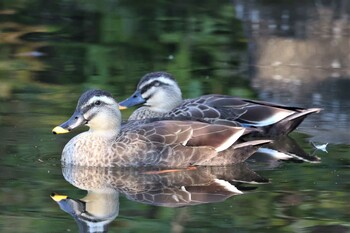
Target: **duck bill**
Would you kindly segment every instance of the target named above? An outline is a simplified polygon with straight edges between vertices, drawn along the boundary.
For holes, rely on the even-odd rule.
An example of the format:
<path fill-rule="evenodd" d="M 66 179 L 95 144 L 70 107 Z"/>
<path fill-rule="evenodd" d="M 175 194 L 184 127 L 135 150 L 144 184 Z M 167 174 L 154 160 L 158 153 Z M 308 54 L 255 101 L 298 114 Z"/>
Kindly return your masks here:
<path fill-rule="evenodd" d="M 61 195 L 56 193 L 52 193 L 51 196 L 51 197 L 55 202 L 59 202 L 68 198 L 69 197 L 65 195 Z"/>
<path fill-rule="evenodd" d="M 132 96 L 123 101 L 119 103 L 119 109 L 122 110 L 123 110 L 136 105 L 142 104 L 146 102 L 146 99 L 143 98 L 140 91 L 138 90 L 134 92 Z"/>
<path fill-rule="evenodd" d="M 62 134 L 67 133 L 76 128 L 82 125 L 87 123 L 87 121 L 84 117 L 80 111 L 75 111 L 73 115 L 71 116 L 69 120 L 56 127 L 52 130 L 53 134 Z"/>

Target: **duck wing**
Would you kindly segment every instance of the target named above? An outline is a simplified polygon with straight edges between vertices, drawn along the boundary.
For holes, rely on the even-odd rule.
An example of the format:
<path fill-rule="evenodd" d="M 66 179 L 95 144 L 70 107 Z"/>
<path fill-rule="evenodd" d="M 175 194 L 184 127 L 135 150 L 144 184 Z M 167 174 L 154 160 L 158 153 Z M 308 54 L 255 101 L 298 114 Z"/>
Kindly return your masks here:
<path fill-rule="evenodd" d="M 148 141 L 161 143 L 167 145 L 175 145 L 179 144 L 184 146 L 193 147 L 209 147 L 213 148 L 217 151 L 225 150 L 233 144 L 245 133 L 246 129 L 241 127 L 234 127 L 222 125 L 216 125 L 193 121 L 185 121 L 166 120 L 162 121 L 158 121 L 143 125 L 138 128 L 138 133 L 145 137 Z"/>
<path fill-rule="evenodd" d="M 216 125 L 199 122 L 189 121 L 183 121 L 165 120 L 139 124 L 140 123 L 125 124 L 122 131 L 116 139 L 115 144 L 118 144 L 117 148 L 120 148 L 119 152 L 124 154 L 122 160 L 129 160 L 128 164 L 140 166 L 181 167 L 187 167 L 192 165 L 211 164 L 205 162 L 209 161 L 228 149 L 244 134 L 247 129 L 240 127 L 233 127 L 222 125 Z"/>
<path fill-rule="evenodd" d="M 246 127 L 255 127 L 264 128 L 263 136 L 267 136 L 283 134 L 287 134 L 296 128 L 304 119 L 308 115 L 312 113 L 318 112 L 322 109 L 316 108 L 307 109 L 303 108 L 283 105 L 268 102 L 245 99 L 223 95 L 205 95 L 198 98 L 185 100 L 182 104 L 166 115 L 174 119 L 186 119 L 186 117 L 193 120 L 200 119 L 210 123 L 230 125 L 238 125 Z"/>
<path fill-rule="evenodd" d="M 198 98 L 185 100 L 181 105 L 173 110 L 169 115 L 174 116 L 185 116 L 195 118 L 216 118 L 234 121 L 237 121 L 243 124 L 253 126 L 263 126 L 275 123 L 293 114 L 297 111 L 304 110 L 301 108 L 290 107 L 259 101 L 254 101 L 230 96 L 220 95 L 206 95 Z"/>

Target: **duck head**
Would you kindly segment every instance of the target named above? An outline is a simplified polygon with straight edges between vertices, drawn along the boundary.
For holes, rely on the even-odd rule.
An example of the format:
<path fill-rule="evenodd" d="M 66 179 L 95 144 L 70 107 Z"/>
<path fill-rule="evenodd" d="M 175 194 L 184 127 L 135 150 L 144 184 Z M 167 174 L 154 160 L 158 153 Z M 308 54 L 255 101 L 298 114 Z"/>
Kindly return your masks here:
<path fill-rule="evenodd" d="M 89 90 L 82 94 L 79 100 L 75 111 L 68 121 L 65 122 L 60 125 L 55 127 L 52 131 L 54 134 L 58 134 L 67 133 L 76 128 L 83 125 L 86 125 L 90 127 L 90 131 L 94 132 L 109 133 L 113 130 L 113 133 L 118 133 L 121 123 L 121 114 L 118 108 L 118 105 L 111 94 L 108 92 L 100 90 Z"/>
<path fill-rule="evenodd" d="M 144 75 L 138 84 L 137 89 L 129 98 L 119 103 L 119 109 L 125 109 L 133 106 L 142 104 L 144 107 L 148 107 L 150 110 L 164 113 L 168 112 L 179 105 L 182 101 L 182 94 L 180 89 L 177 83 L 171 74 L 164 72 L 155 72 Z"/>

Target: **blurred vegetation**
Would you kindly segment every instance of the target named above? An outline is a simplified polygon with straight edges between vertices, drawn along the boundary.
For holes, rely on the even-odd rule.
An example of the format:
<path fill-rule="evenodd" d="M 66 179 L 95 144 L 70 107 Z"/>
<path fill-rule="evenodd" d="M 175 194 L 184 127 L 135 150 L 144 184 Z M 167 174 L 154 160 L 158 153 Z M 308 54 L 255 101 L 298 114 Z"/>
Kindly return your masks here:
<path fill-rule="evenodd" d="M 174 74 L 183 90 L 185 97 L 192 97 L 208 93 L 220 93 L 250 97 L 254 96 L 245 74 L 245 62 L 246 41 L 243 35 L 241 22 L 235 18 L 233 4 L 228 1 L 166 1 L 162 0 L 140 1 L 104 1 L 80 0 L 73 1 L 19 0 L 3 0 L 0 5 L 0 181 L 2 185 L 0 189 L 0 229 L 4 232 L 77 232 L 77 227 L 73 220 L 59 209 L 49 196 L 52 191 L 68 194 L 76 198 L 84 196 L 84 191 L 78 190 L 65 182 L 62 176 L 59 161 L 61 149 L 73 135 L 51 136 L 51 128 L 66 119 L 72 113 L 81 92 L 88 88 L 101 88 L 112 91 L 120 100 L 132 93 L 140 77 L 146 73 L 158 70 L 165 70 Z M 323 155 L 325 165 L 303 164 L 285 164 L 277 169 L 262 171 L 262 175 L 272 179 L 272 183 L 263 187 L 252 193 L 232 198 L 223 203 L 175 209 L 150 206 L 132 202 L 122 197 L 120 215 L 111 225 L 110 232 L 169 232 L 173 222 L 178 219 L 185 228 L 183 232 L 211 232 L 216 229 L 222 232 L 247 232 L 255 229 L 261 232 L 294 232 L 305 227 L 331 224 L 348 226 L 349 212 L 348 198 L 349 176 L 345 171 L 350 163 L 347 145 L 337 148 L 337 161 Z M 305 143 L 303 135 L 292 135 L 303 143 L 303 148 L 312 149 Z"/>
<path fill-rule="evenodd" d="M 185 93 L 191 93 L 192 82 L 199 80 L 206 85 L 198 90 L 199 94 L 212 92 L 221 93 L 232 93 L 237 85 L 242 95 L 242 85 L 246 88 L 248 84 L 247 80 L 242 79 L 242 53 L 246 48 L 246 43 L 242 33 L 241 23 L 234 16 L 234 6 L 230 3 L 213 3 L 209 1 L 204 1 L 199 5 L 195 1 L 183 3 L 158 0 L 153 0 L 149 2 L 136 1 L 131 4 L 127 1 L 121 1 L 117 3 L 112 1 L 61 1 L 49 2 L 42 0 L 26 1 L 21 4 L 9 2 L 3 4 L 5 9 L 14 9 L 14 13 L 6 17 L 9 21 L 16 21 L 16 33 L 12 32 L 9 27 L 4 26 L 9 33 L 11 38 L 15 37 L 19 44 L 3 56 L 7 57 L 14 53 L 19 53 L 19 47 L 24 47 L 29 52 L 39 52 L 42 56 L 26 58 L 16 56 L 10 63 L 13 67 L 21 64 L 26 67 L 30 81 L 71 86 L 73 84 L 84 84 L 83 88 L 96 87 L 110 89 L 118 96 L 127 96 L 134 87 L 141 76 L 148 72 L 159 70 L 165 70 L 174 74 L 183 88 Z M 12 71 L 22 77 L 17 68 Z M 33 63 L 43 64 L 35 69 Z M 233 88 L 228 90 L 227 85 Z"/>

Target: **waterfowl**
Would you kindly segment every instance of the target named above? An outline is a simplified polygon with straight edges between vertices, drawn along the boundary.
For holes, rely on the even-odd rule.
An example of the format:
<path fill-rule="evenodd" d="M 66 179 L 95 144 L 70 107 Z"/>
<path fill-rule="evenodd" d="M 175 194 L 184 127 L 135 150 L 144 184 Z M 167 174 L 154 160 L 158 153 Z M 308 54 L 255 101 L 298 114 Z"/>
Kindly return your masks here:
<path fill-rule="evenodd" d="M 124 167 L 139 167 L 146 166 L 169 167 L 185 167 L 197 165 L 222 165 L 242 162 L 248 158 L 259 146 L 270 142 L 270 140 L 257 140 L 245 142 L 239 142 L 241 137 L 250 133 L 252 131 L 241 127 L 234 127 L 222 125 L 215 125 L 194 121 L 177 121 L 173 120 L 155 121 L 149 120 L 131 121 L 121 126 L 121 114 L 117 103 L 109 92 L 98 90 L 89 90 L 81 95 L 74 113 L 69 120 L 53 129 L 54 134 L 66 133 L 82 125 L 86 125 L 91 128 L 87 131 L 79 134 L 70 140 L 63 149 L 61 160 L 63 164 L 72 164 L 81 166 Z"/>
<path fill-rule="evenodd" d="M 312 108 L 306 109 L 304 108 L 281 105 L 273 103 L 235 97 L 231 96 L 214 94 L 201 96 L 197 98 L 183 100 L 181 91 L 175 79 L 171 74 L 164 72 L 153 72 L 142 77 L 137 86 L 137 90 L 127 99 L 119 103 L 121 109 L 123 109 L 142 104 L 142 106 L 133 112 L 128 120 L 135 120 L 158 117 L 177 120 L 185 119 L 200 120 L 204 120 L 210 123 L 216 123 L 248 127 L 256 127 L 262 130 L 259 136 L 274 136 L 287 135 L 297 127 L 304 119 L 309 114 L 318 112 L 322 109 L 316 108 Z"/>

